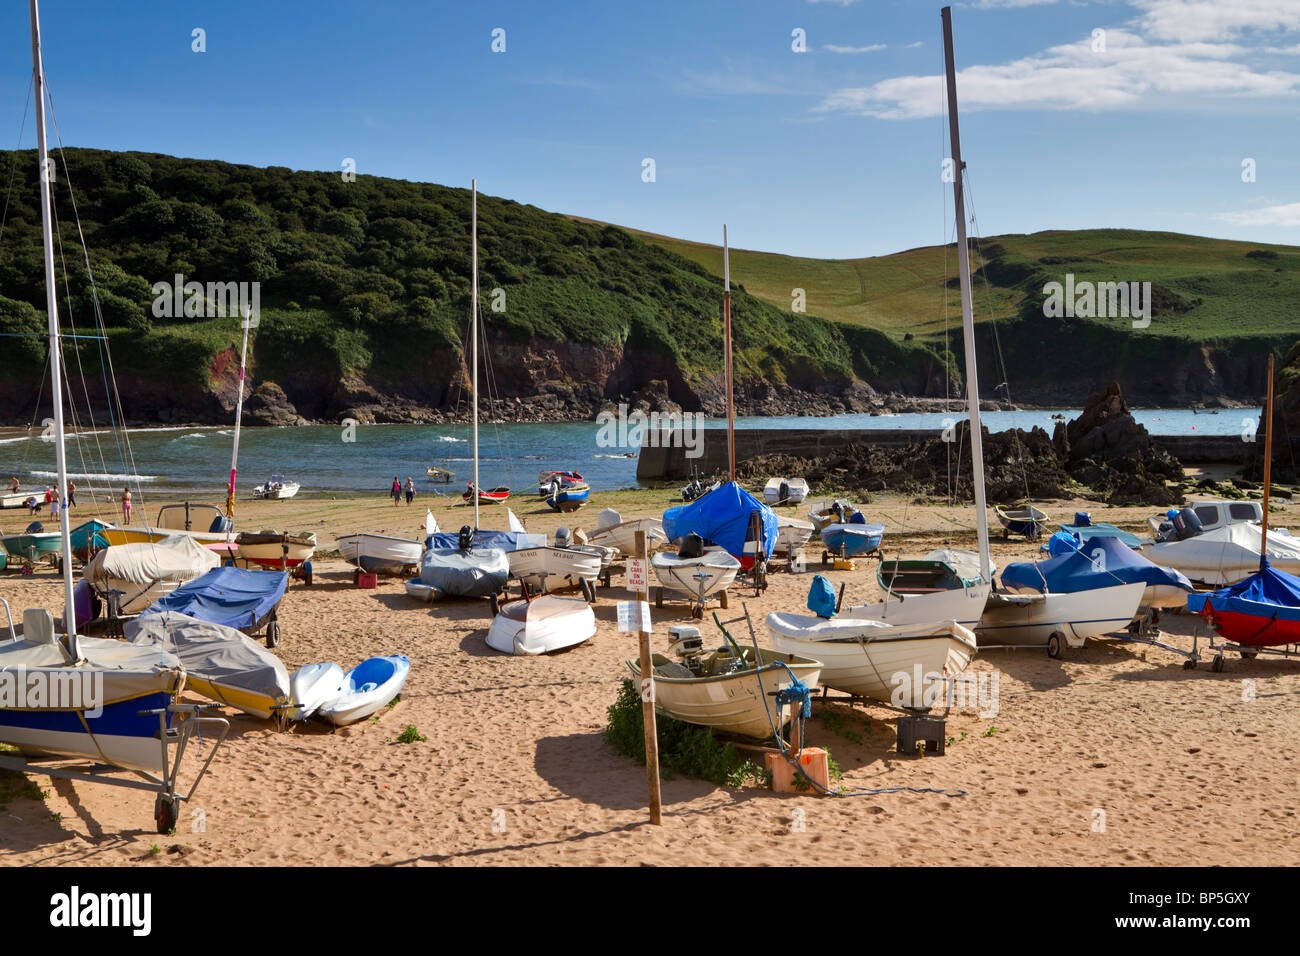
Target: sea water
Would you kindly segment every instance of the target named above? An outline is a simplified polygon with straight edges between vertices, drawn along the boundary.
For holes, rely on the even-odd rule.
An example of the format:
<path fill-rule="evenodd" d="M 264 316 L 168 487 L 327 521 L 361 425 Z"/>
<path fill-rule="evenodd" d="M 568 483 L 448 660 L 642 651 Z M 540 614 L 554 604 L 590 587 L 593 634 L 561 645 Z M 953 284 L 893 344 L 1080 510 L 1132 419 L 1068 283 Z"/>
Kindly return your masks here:
<path fill-rule="evenodd" d="M 472 477 L 470 430 L 466 425 L 359 425 L 349 429 L 329 424 L 293 427 L 247 427 L 241 430 L 237 491 L 240 498 L 275 473 L 302 484 L 303 493 L 386 493 L 395 475 L 404 483 L 409 475 L 421 494 L 458 494 Z M 80 489 L 107 490 L 117 495 L 126 484 L 147 494 L 167 496 L 186 494 L 222 499 L 228 481 L 233 427 L 168 427 L 126 430 L 85 429 L 68 442 L 68 470 Z M 505 484 L 517 492 L 535 492 L 539 470 L 578 470 L 597 491 L 636 487 L 637 448 L 600 447 L 600 427 L 594 422 L 481 424 L 480 431 L 480 485 L 487 488 Z M 736 428 L 863 429 L 941 429 L 965 416 L 955 413 L 850 414 L 831 417 L 758 417 L 737 419 Z M 1239 435 L 1253 429 L 1260 418 L 1258 408 L 1207 410 L 1136 409 L 1133 416 L 1153 434 Z M 15 429 L 0 430 L 0 487 L 7 488 L 9 476 L 16 475 L 25 489 L 52 483 L 55 471 L 53 443 Z M 1077 417 L 1079 409 L 985 412 L 981 419 L 990 431 L 1038 426 L 1050 432 L 1058 420 Z M 454 472 L 451 485 L 428 482 L 425 469 L 432 465 Z M 704 427 L 724 427 L 723 420 L 707 419 Z"/>

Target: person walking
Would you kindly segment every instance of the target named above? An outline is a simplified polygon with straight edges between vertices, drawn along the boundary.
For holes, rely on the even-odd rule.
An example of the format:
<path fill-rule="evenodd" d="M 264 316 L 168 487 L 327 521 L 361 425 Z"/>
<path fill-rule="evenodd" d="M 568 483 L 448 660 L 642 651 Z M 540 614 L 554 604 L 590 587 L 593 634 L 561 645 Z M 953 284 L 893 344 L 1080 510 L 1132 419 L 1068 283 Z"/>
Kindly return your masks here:
<path fill-rule="evenodd" d="M 60 497 L 56 492 L 50 500 L 50 516 L 52 520 L 57 522 L 59 520 L 60 512 Z"/>
<path fill-rule="evenodd" d="M 402 497 L 402 488 L 400 480 L 398 476 L 394 476 L 392 485 L 390 491 L 390 493 L 394 501 L 395 506 L 399 505 Z"/>
<path fill-rule="evenodd" d="M 130 524 L 132 508 L 132 496 L 128 488 L 124 488 L 121 498 L 121 506 L 124 524 Z"/>
<path fill-rule="evenodd" d="M 19 480 L 17 476 L 12 476 L 10 480 L 11 488 L 11 492 L 16 493 L 20 490 L 20 484 Z"/>
<path fill-rule="evenodd" d="M 412 476 L 407 476 L 405 488 L 405 499 L 408 506 L 412 503 L 415 496 L 415 488 Z"/>
<path fill-rule="evenodd" d="M 69 480 L 67 487 L 66 508 L 70 511 L 76 504 L 75 493 L 76 495 L 76 487 L 75 483 Z"/>

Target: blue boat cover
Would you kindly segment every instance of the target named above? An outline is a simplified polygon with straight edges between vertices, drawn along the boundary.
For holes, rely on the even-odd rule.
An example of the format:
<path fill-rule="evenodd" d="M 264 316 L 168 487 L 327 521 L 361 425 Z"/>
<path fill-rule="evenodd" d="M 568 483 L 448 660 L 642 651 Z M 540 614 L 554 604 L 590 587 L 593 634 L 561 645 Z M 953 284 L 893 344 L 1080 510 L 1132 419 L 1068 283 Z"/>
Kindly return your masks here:
<path fill-rule="evenodd" d="M 806 607 L 820 617 L 829 619 L 835 615 L 836 598 L 834 587 L 824 575 L 816 574 L 812 581 Z"/>
<path fill-rule="evenodd" d="M 1085 542 L 1098 538 L 1105 537 L 1116 538 L 1129 547 L 1135 549 L 1141 547 L 1142 543 L 1141 539 L 1136 535 L 1105 523 L 1092 523 L 1085 525 L 1078 524 L 1072 525 L 1060 525 L 1061 530 Z M 1049 544 L 1043 544 L 1043 550 L 1049 550 Z"/>
<path fill-rule="evenodd" d="M 1009 564 L 1002 573 L 1003 585 L 1009 588 L 1068 593 L 1113 586 L 1122 583 L 1142 583 L 1147 586 L 1168 585 L 1192 591 L 1190 581 L 1179 571 L 1157 565 L 1123 543 L 1121 539 L 1107 534 L 1084 541 L 1078 550 L 1071 550 L 1041 562 L 1020 562 Z"/>
<path fill-rule="evenodd" d="M 546 545 L 546 538 L 544 534 L 524 532 L 479 530 L 474 532 L 472 543 L 473 549 L 499 549 L 505 551 L 510 551 Z M 438 532 L 425 538 L 425 549 L 457 549 L 459 545 L 459 532 Z"/>
<path fill-rule="evenodd" d="M 1274 617 L 1286 620 L 1300 620 L 1300 577 L 1272 568 L 1265 557 L 1261 563 L 1261 570 L 1241 581 L 1222 589 L 1211 592 L 1199 592 L 1188 595 L 1187 602 L 1189 609 L 1198 614 L 1202 611 L 1207 599 L 1213 601 L 1213 607 L 1218 611 L 1242 613 L 1255 616 Z"/>
<path fill-rule="evenodd" d="M 663 516 L 663 526 L 668 539 L 672 541 L 693 532 L 721 547 L 738 559 L 745 555 L 745 547 L 752 514 L 758 512 L 761 520 L 764 558 L 771 558 L 778 533 L 778 521 L 774 511 L 734 482 L 728 482 L 688 504 L 668 509 Z"/>
<path fill-rule="evenodd" d="M 243 569 L 229 566 L 215 568 L 184 584 L 157 600 L 141 616 L 166 612 L 179 613 L 199 620 L 239 629 L 251 628 L 263 619 L 281 600 L 288 586 L 289 573 L 280 571 Z"/>

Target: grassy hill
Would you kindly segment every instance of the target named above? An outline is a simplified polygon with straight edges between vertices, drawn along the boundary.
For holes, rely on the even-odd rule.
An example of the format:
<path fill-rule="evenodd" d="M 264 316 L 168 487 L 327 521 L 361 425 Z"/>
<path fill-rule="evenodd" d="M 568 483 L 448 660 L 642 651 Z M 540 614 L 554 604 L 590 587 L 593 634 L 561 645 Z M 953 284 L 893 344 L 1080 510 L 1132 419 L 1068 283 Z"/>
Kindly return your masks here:
<path fill-rule="evenodd" d="M 459 398 L 470 291 L 469 191 L 367 176 L 346 183 L 338 174 L 245 166 L 151 154 L 69 149 L 56 184 L 62 314 L 65 325 L 85 333 L 93 324 L 91 284 L 78 252 L 78 215 L 128 417 L 222 420 L 232 404 L 239 323 L 231 317 L 160 317 L 153 308 L 155 282 L 259 282 L 263 315 L 252 350 L 251 383 L 295 415 L 328 420 L 361 409 L 364 416 L 412 421 Z M 980 246 L 975 312 L 983 322 L 996 317 L 998 335 L 979 335 L 985 383 L 1008 380 L 1015 400 L 1070 404 L 1116 378 L 1131 398 L 1169 403 L 1259 393 L 1265 352 L 1281 353 L 1294 339 L 1291 305 L 1300 291 L 1300 250 L 1156 233 L 1098 230 L 995 237 Z M 609 399 L 642 395 L 715 411 L 721 407 L 721 251 L 717 248 L 580 220 L 496 197 L 479 196 L 481 302 L 498 395 L 533 405 L 522 416 L 579 417 Z M 742 407 L 769 412 L 865 408 L 863 382 L 882 392 L 935 396 L 962 379 L 949 350 L 960 353 L 954 248 L 937 247 L 860 260 L 811 260 L 739 250 L 733 253 L 735 344 Z M 0 236 L 0 394 L 6 420 L 28 421 L 45 365 L 43 278 L 35 155 L 0 151 L 0 182 L 9 184 Z M 1135 332 L 1126 320 L 1047 319 L 1041 311 L 1042 285 L 1070 271 L 1080 279 L 1152 281 L 1157 309 L 1150 329 Z M 67 340 L 76 373 L 97 381 L 103 356 L 91 341 Z M 807 313 L 791 311 L 793 288 L 807 291 Z"/>

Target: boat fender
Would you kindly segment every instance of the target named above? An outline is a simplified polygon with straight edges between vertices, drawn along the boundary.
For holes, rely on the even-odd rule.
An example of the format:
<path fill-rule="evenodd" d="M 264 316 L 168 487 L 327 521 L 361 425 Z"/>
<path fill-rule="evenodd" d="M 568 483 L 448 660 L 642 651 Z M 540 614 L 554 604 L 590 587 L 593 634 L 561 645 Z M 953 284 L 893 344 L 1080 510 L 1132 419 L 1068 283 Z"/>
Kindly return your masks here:
<path fill-rule="evenodd" d="M 471 549 L 473 541 L 473 530 L 471 526 L 465 525 L 459 530 L 458 537 L 458 549 L 462 551 L 467 551 Z"/>
<path fill-rule="evenodd" d="M 836 598 L 833 586 L 829 580 L 823 574 L 816 574 L 811 583 L 807 603 L 807 608 L 822 618 L 829 619 L 835 614 Z"/>

